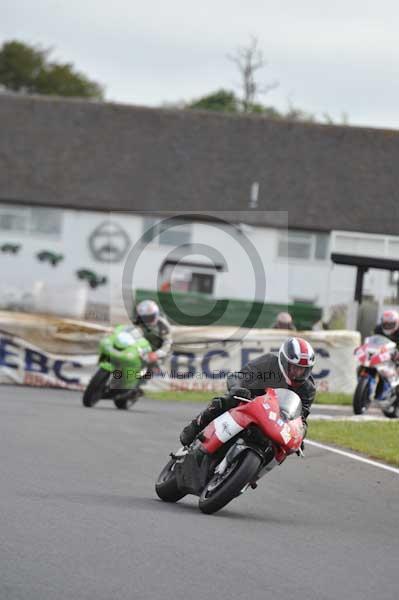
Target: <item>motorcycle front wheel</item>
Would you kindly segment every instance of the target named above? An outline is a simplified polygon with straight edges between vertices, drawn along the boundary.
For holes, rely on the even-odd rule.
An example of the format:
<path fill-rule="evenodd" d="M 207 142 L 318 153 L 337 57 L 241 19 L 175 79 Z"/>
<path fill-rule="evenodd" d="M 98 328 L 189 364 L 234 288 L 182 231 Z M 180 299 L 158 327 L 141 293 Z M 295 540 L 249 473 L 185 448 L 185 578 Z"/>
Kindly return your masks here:
<path fill-rule="evenodd" d="M 83 395 L 82 402 L 85 407 L 92 407 L 103 397 L 106 386 L 110 376 L 110 372 L 104 370 L 100 368 L 98 369 L 89 382 L 85 390 Z"/>
<path fill-rule="evenodd" d="M 368 382 L 368 378 L 362 376 L 359 380 L 353 396 L 353 411 L 355 415 L 361 415 L 366 413 L 370 404 L 369 395 Z"/>
<path fill-rule="evenodd" d="M 126 395 L 126 397 L 118 398 L 114 398 L 114 404 L 118 410 L 127 410 L 136 403 L 140 395 L 139 391 L 137 390 L 132 390 L 131 392 Z"/>
<path fill-rule="evenodd" d="M 399 400 L 398 398 L 392 407 L 382 409 L 383 414 L 388 418 L 392 419 L 399 418 Z"/>
<path fill-rule="evenodd" d="M 261 466 L 261 458 L 254 452 L 249 450 L 239 455 L 235 461 L 230 465 L 226 469 L 221 475 L 215 474 L 207 484 L 203 490 L 199 500 L 199 507 L 202 512 L 206 514 L 211 514 L 219 510 L 240 494 L 244 487 L 254 479 Z"/>

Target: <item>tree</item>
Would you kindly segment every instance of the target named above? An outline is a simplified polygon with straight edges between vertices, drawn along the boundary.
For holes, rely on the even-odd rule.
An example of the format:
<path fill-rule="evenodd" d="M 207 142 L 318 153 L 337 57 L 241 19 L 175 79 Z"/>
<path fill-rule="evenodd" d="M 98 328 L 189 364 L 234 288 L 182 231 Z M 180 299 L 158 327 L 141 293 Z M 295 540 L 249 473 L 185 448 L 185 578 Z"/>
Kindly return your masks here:
<path fill-rule="evenodd" d="M 46 51 L 41 49 L 32 47 L 16 41 L 4 42 L 0 52 L 0 82 L 5 88 L 15 92 L 18 91 L 25 91 L 29 93 L 35 92 L 35 82 L 40 73 L 44 68 L 46 60 Z"/>
<path fill-rule="evenodd" d="M 320 122 L 336 124 L 327 113 L 322 114 L 322 119 L 311 113 L 296 107 L 289 101 L 288 108 L 285 112 L 277 110 L 275 107 L 262 104 L 258 99 L 259 95 L 268 93 L 277 86 L 278 82 L 272 82 L 262 86 L 257 80 L 257 72 L 267 65 L 262 52 L 259 47 L 257 38 L 252 36 L 248 45 L 237 48 L 234 54 L 227 57 L 237 66 L 241 78 L 240 89 L 242 93 L 240 97 L 234 92 L 223 88 L 188 103 L 180 103 L 174 108 L 197 109 L 235 113 L 249 113 L 261 115 L 270 119 L 312 123 Z M 344 112 L 340 125 L 348 125 L 348 117 Z"/>
<path fill-rule="evenodd" d="M 212 93 L 197 100 L 193 100 L 192 102 L 186 105 L 186 108 L 208 110 L 214 111 L 231 112 L 235 113 L 239 112 L 240 106 L 240 102 L 233 92 L 221 89 Z"/>
<path fill-rule="evenodd" d="M 79 97 L 102 100 L 104 99 L 104 92 L 101 85 L 89 79 L 83 74 L 75 71 L 72 64 L 66 63 L 49 62 L 50 50 L 22 43 L 16 40 L 12 40 L 4 43 L 0 50 L 0 83 L 5 89 L 16 92 Z"/>
<path fill-rule="evenodd" d="M 241 82 L 240 86 L 242 90 L 242 96 L 241 103 L 243 112 L 254 112 L 254 106 L 256 106 L 256 100 L 258 95 L 267 93 L 279 85 L 277 82 L 270 83 L 266 85 L 262 86 L 258 83 L 255 76 L 257 71 L 262 68 L 267 64 L 261 51 L 258 46 L 258 39 L 252 35 L 249 45 L 237 48 L 234 54 L 227 56 L 237 67 L 241 77 Z"/>

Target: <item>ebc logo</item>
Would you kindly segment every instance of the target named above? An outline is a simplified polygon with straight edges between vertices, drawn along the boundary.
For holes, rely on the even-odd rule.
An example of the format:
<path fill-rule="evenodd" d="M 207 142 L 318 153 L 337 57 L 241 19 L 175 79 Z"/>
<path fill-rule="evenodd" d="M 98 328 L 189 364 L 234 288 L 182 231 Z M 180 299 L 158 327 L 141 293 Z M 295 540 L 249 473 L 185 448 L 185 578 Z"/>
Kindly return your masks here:
<path fill-rule="evenodd" d="M 173 378 L 194 378 L 198 373 L 202 373 L 206 378 L 219 380 L 225 378 L 230 372 L 230 368 L 216 368 L 221 361 L 228 366 L 231 358 L 229 353 L 223 349 L 214 349 L 208 351 L 202 356 L 193 352 L 173 352 L 171 359 L 171 372 Z M 330 354 L 325 348 L 316 348 L 315 353 L 322 360 L 316 360 L 316 366 L 312 371 L 313 378 L 317 380 L 327 378 L 330 374 L 330 368 L 318 367 L 319 362 L 323 362 L 327 367 Z M 256 348 L 243 348 L 241 351 L 241 368 L 247 364 L 249 359 L 253 359 L 257 355 L 262 354 L 263 351 Z M 278 348 L 272 348 L 270 352 L 278 352 Z"/>
<path fill-rule="evenodd" d="M 77 368 L 82 368 L 81 364 L 75 361 L 55 360 L 44 354 L 36 350 L 20 346 L 13 337 L 0 336 L 0 367 L 5 367 L 17 370 L 22 368 L 24 372 L 33 373 L 44 375 L 53 375 L 66 384 L 80 384 L 80 379 L 76 377 L 67 377 L 63 370 L 68 365 Z"/>

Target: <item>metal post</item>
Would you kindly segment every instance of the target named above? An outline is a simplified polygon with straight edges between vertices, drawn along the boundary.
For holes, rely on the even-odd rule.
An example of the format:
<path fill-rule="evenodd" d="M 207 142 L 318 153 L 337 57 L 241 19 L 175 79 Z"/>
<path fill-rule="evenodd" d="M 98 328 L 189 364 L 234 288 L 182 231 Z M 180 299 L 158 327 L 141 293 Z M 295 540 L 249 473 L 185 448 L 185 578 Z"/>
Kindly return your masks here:
<path fill-rule="evenodd" d="M 362 300 L 363 288 L 363 284 L 364 274 L 368 271 L 368 267 L 358 266 L 357 269 L 356 283 L 355 290 L 354 300 L 361 304 Z"/>

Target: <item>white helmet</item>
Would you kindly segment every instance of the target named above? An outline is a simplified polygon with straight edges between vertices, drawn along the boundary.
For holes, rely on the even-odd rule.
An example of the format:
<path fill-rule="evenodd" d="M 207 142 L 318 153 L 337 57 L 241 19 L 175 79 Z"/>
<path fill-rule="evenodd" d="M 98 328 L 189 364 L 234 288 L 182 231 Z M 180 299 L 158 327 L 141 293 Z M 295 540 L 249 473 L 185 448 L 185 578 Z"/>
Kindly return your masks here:
<path fill-rule="evenodd" d="M 152 300 L 142 300 L 136 307 L 136 311 L 137 319 L 143 323 L 147 325 L 155 325 L 158 320 L 160 311 L 158 305 Z"/>
<path fill-rule="evenodd" d="M 385 310 L 382 315 L 381 320 L 381 324 L 382 330 L 385 335 L 389 336 L 396 332 L 399 328 L 399 313 L 395 310 Z"/>
<path fill-rule="evenodd" d="M 276 321 L 278 325 L 282 328 L 284 328 L 284 327 L 288 329 L 293 325 L 292 316 L 287 312 L 280 312 L 277 316 Z"/>
<path fill-rule="evenodd" d="M 278 357 L 279 365 L 285 380 L 287 384 L 293 387 L 299 387 L 307 380 L 310 375 L 315 362 L 315 353 L 310 343 L 303 339 L 298 337 L 290 337 L 280 346 Z"/>

